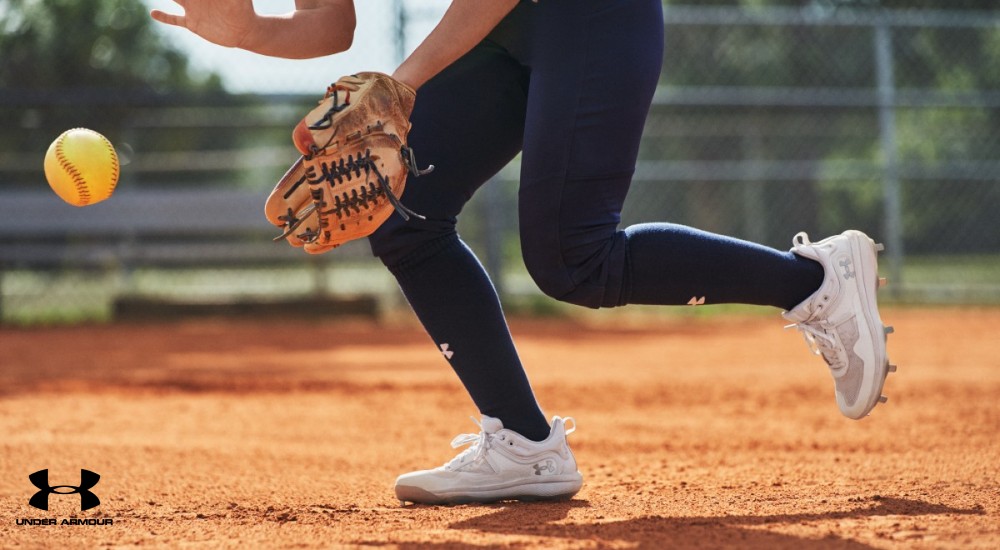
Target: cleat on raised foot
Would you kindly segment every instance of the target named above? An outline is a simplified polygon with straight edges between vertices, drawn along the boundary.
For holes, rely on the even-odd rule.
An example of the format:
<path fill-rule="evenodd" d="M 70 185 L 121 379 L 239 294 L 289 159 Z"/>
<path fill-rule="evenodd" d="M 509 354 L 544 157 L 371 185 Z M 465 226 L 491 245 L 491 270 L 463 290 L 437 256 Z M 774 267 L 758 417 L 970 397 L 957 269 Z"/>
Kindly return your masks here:
<path fill-rule="evenodd" d="M 485 503 L 506 500 L 559 500 L 568 499 L 577 493 L 582 485 L 582 478 L 567 442 L 567 435 L 575 430 L 575 421 L 554 416 L 549 437 L 540 442 L 532 441 L 509 429 L 505 429 L 499 419 L 483 415 L 479 434 L 462 434 L 452 441 L 453 448 L 472 444 L 449 462 L 438 468 L 413 472 L 399 476 L 394 487 L 398 500 L 424 504 Z M 571 423 L 572 427 L 567 430 L 566 423 Z"/>
<path fill-rule="evenodd" d="M 894 327 L 890 326 L 885 326 L 884 329 L 884 334 L 889 335 L 887 334 L 891 334 L 895 332 Z"/>
<path fill-rule="evenodd" d="M 877 280 L 877 246 L 866 234 L 851 230 L 815 243 L 810 242 L 806 233 L 796 234 L 791 251 L 802 257 L 814 260 L 824 268 L 824 281 L 815 293 L 791 310 L 782 314 L 801 333 L 813 352 L 825 360 L 834 379 L 836 400 L 841 413 L 852 419 L 862 419 L 879 403 L 885 379 L 889 371 L 885 337 L 892 329 L 883 325 L 879 315 L 876 298 L 876 288 L 870 287 L 870 281 Z"/>

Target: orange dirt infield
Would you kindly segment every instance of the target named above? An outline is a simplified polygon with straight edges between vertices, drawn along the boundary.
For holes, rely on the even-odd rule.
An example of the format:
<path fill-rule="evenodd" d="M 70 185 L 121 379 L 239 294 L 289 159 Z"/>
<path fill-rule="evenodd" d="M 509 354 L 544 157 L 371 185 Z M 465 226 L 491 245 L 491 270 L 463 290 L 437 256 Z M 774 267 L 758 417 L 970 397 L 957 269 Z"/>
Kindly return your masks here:
<path fill-rule="evenodd" d="M 839 416 L 826 368 L 777 317 L 717 317 L 663 320 L 636 327 L 612 320 L 600 326 L 554 321 L 513 321 L 513 331 L 546 412 L 576 417 L 579 428 L 570 438 L 586 481 L 583 490 L 569 502 L 442 507 L 400 506 L 391 489 L 397 473 L 441 464 L 455 454 L 447 445 L 455 434 L 477 430 L 466 417 L 476 410 L 428 338 L 411 324 L 332 321 L 266 324 L 221 320 L 28 330 L 0 329 L 0 547 L 435 547 L 974 548 L 1000 548 L 1000 310 L 889 310 L 882 316 L 897 327 L 888 351 L 900 370 L 885 383 L 889 401 L 860 423 Z M 34 489 L 26 476 L 47 467 L 52 485 L 77 485 L 81 467 L 99 473 L 99 507 L 80 513 L 78 495 L 51 495 L 49 512 L 27 506 Z M 111 518 L 113 525 L 18 525 L 22 519 Z"/>

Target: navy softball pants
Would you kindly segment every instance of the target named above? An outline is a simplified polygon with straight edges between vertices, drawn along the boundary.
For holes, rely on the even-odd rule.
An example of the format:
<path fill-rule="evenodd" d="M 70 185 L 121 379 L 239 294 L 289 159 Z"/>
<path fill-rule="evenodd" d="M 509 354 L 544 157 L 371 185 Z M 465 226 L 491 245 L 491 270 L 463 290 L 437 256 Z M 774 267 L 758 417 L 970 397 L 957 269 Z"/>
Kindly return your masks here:
<path fill-rule="evenodd" d="M 435 172 L 409 181 L 401 201 L 428 219 L 403 221 L 396 213 L 369 239 L 373 251 L 394 274 L 413 309 L 458 374 L 482 413 L 500 418 L 506 426 L 534 439 L 544 438 L 549 430 L 524 374 L 493 287 L 477 259 L 456 235 L 457 216 L 476 190 L 518 154 L 522 152 L 518 210 L 524 264 L 541 290 L 559 300 L 594 308 L 629 304 L 685 304 L 694 296 L 708 303 L 738 302 L 791 308 L 817 289 L 823 277 L 819 264 L 773 249 L 672 224 L 646 224 L 620 229 L 620 213 L 631 181 L 644 123 L 661 70 L 664 30 L 660 0 L 522 0 L 483 42 L 427 83 L 418 91 L 410 140 L 421 164 L 435 164 Z"/>

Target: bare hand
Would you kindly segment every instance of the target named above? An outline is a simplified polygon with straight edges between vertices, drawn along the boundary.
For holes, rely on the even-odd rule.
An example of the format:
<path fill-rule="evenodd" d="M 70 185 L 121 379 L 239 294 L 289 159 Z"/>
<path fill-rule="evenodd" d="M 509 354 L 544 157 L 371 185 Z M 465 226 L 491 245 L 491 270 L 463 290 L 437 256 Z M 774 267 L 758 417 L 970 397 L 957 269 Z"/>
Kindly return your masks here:
<path fill-rule="evenodd" d="M 211 42 L 226 47 L 241 47 L 254 29 L 257 16 L 254 10 L 252 0 L 173 0 L 185 10 L 183 15 L 170 14 L 159 10 L 152 10 L 150 14 L 153 19 L 162 23 L 182 27 Z"/>

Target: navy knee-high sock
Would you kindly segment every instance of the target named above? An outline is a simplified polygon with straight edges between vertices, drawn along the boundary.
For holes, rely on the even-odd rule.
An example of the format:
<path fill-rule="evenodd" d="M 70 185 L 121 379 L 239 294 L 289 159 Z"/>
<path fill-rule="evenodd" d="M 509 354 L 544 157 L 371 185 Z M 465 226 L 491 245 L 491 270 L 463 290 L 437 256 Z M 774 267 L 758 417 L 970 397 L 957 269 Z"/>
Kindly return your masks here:
<path fill-rule="evenodd" d="M 455 233 L 427 243 L 396 264 L 388 266 L 420 321 L 456 372 L 481 413 L 498 418 L 509 428 L 532 440 L 540 441 L 549 435 L 550 428 L 538 405 L 515 348 L 495 290 L 482 266 L 473 253 Z"/>
<path fill-rule="evenodd" d="M 628 303 L 640 304 L 671 305 L 694 303 L 737 303 L 775 306 L 789 311 L 819 289 L 824 277 L 824 268 L 813 260 L 753 243 L 674 224 L 652 223 L 631 226 L 625 230 L 628 246 Z"/>

